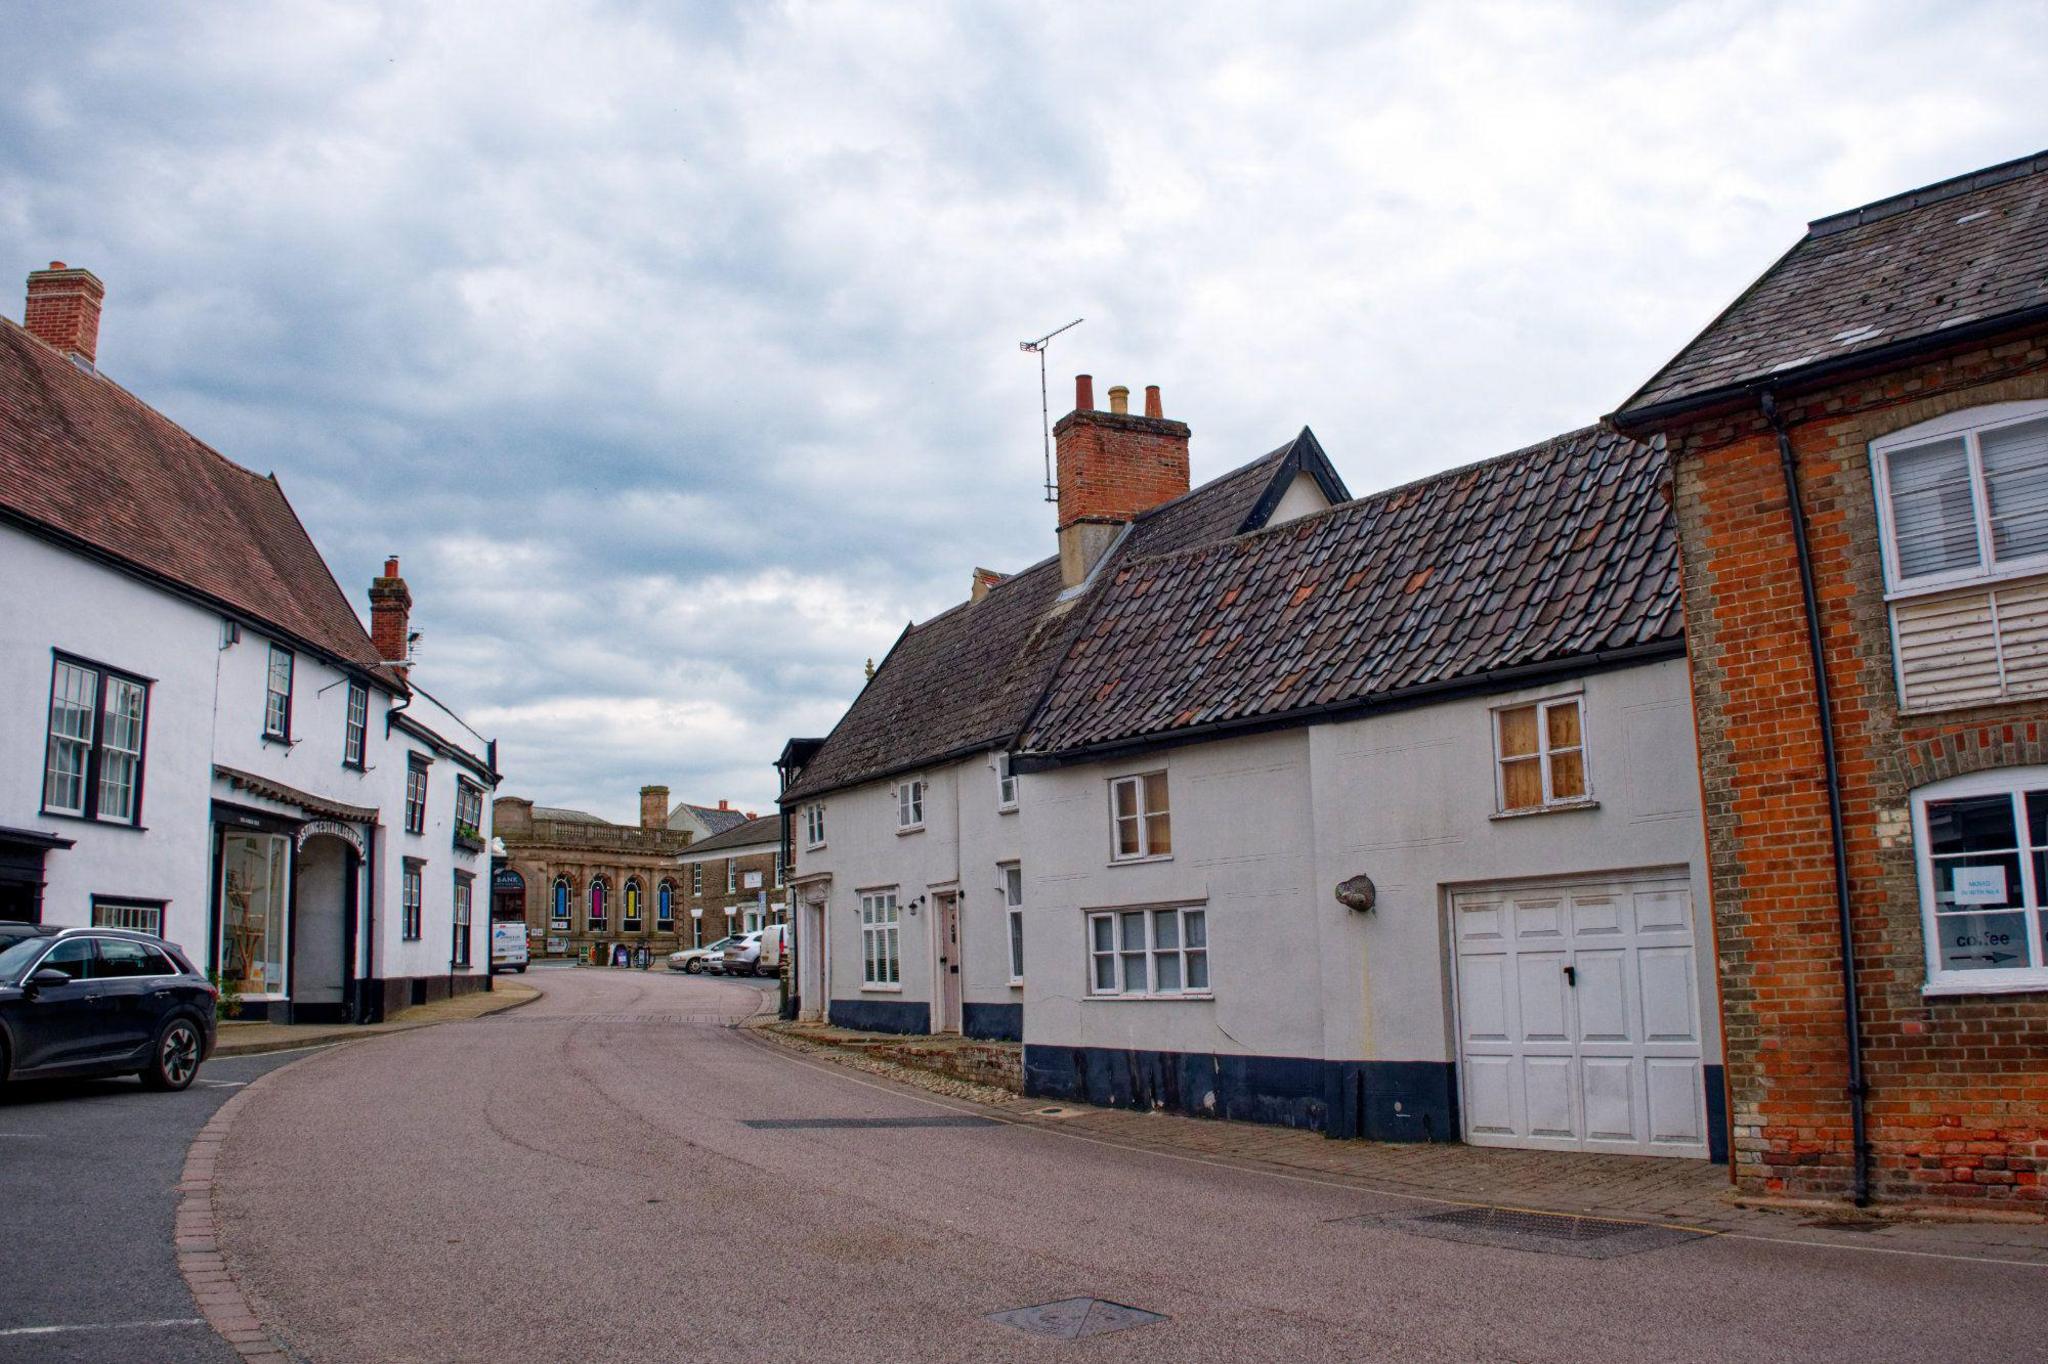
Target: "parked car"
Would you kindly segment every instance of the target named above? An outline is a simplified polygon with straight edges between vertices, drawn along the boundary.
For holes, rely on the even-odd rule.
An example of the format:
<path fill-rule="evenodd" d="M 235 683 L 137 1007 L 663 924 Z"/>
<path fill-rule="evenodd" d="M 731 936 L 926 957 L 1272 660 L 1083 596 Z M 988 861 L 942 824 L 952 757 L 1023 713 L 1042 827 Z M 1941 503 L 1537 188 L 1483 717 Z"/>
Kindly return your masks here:
<path fill-rule="evenodd" d="M 491 972 L 510 971 L 523 974 L 527 968 L 530 955 L 525 920 L 494 920 L 491 925 Z"/>
<path fill-rule="evenodd" d="M 0 1081 L 137 1073 L 148 1088 L 170 1091 L 187 1089 L 215 1045 L 218 991 L 177 946 L 148 934 L 118 929 L 9 925 L 0 945 Z"/>
<path fill-rule="evenodd" d="M 761 953 L 762 930 L 754 930 L 741 935 L 726 948 L 722 960 L 723 972 L 730 975 L 756 975 L 756 965 Z"/>
<path fill-rule="evenodd" d="M 697 974 L 703 973 L 714 963 L 721 963 L 724 949 L 738 940 L 733 936 L 727 936 L 705 946 L 685 949 L 669 954 L 667 961 L 669 970 Z"/>

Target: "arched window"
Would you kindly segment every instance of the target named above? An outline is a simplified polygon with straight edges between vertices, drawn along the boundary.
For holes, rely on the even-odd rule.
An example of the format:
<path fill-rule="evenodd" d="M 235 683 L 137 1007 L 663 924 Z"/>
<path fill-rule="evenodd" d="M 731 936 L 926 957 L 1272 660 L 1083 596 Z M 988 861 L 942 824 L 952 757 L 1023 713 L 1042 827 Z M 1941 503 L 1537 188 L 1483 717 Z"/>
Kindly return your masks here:
<path fill-rule="evenodd" d="M 673 930 L 674 887 L 671 881 L 665 879 L 659 883 L 658 891 L 657 914 L 657 927 L 659 931 L 667 932 Z"/>
<path fill-rule="evenodd" d="M 624 884 L 621 930 L 625 932 L 637 932 L 641 930 L 641 887 L 637 878 L 629 878 Z"/>
<path fill-rule="evenodd" d="M 565 929 L 569 927 L 570 913 L 570 884 L 566 876 L 559 876 L 554 879 L 551 916 L 553 923 L 553 927 Z"/>
<path fill-rule="evenodd" d="M 604 877 L 598 876 L 591 881 L 589 889 L 588 918 L 589 930 L 594 933 L 606 931 L 607 887 Z"/>

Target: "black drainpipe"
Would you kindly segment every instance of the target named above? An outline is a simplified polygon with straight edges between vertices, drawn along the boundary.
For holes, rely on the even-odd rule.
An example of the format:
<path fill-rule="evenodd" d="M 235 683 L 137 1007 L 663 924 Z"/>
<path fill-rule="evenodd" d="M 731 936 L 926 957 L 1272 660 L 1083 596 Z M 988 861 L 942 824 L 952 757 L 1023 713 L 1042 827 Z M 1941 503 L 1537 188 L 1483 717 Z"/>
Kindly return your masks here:
<path fill-rule="evenodd" d="M 1775 433 L 1790 512 L 1802 594 L 1824 760 L 1836 904 L 1841 942 L 1841 970 L 1844 992 L 1844 1024 L 1848 1057 L 1847 1094 L 1850 1102 L 1854 1164 L 1853 1201 L 1860 1208 L 1870 1202 L 1870 1154 L 1866 1123 L 1867 1082 L 1863 1067 L 1861 1027 L 1839 769 L 1832 720 L 1832 702 L 1806 524 L 1791 443 L 1773 394 L 1767 389 L 1760 394 L 1760 409 Z"/>

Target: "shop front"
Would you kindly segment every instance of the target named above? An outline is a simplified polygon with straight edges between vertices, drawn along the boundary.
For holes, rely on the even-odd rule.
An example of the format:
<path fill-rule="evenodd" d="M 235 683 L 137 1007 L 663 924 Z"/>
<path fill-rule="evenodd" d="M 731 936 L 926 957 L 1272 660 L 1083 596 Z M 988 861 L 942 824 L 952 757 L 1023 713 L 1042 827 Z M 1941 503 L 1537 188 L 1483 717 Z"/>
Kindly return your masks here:
<path fill-rule="evenodd" d="M 236 790 L 263 803 L 214 801 L 214 877 L 209 959 L 224 995 L 239 1002 L 238 1018 L 300 1023 L 367 1021 L 376 1014 L 376 993 L 366 987 L 364 970 L 374 916 L 365 912 L 377 812 L 320 800 L 275 784 L 247 778 L 233 782 Z"/>

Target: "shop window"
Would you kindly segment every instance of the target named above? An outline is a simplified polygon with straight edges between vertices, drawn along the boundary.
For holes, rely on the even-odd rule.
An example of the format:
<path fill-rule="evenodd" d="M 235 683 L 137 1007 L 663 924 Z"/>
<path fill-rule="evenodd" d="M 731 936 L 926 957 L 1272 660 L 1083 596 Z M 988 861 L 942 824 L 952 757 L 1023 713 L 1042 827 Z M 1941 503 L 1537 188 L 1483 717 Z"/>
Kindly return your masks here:
<path fill-rule="evenodd" d="M 223 986 L 248 998 L 278 998 L 286 994 L 287 930 L 291 843 L 285 836 L 231 829 L 222 834 L 219 894 L 221 975 Z"/>
<path fill-rule="evenodd" d="M 1911 799 L 1930 993 L 1983 993 L 2016 990 L 2048 990 L 2048 913 L 2043 898 L 2048 889 L 2048 768 L 2034 767 L 1968 775 L 1921 789 Z"/>

